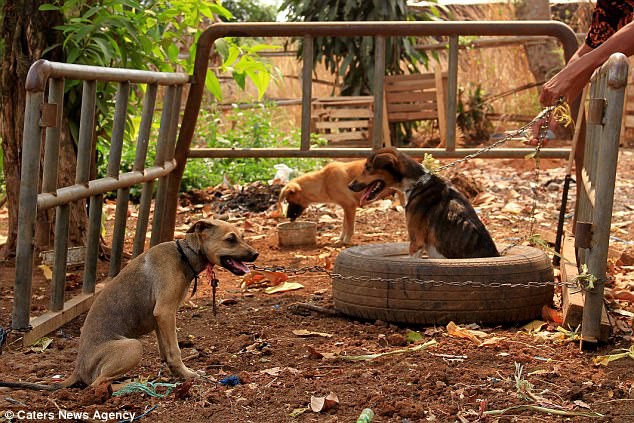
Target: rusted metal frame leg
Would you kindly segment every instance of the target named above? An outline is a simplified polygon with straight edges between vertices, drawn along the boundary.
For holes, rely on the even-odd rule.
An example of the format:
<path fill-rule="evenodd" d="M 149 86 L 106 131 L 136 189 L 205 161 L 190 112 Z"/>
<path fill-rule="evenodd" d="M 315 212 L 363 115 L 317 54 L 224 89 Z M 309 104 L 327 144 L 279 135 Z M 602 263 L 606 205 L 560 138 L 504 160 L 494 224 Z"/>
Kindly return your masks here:
<path fill-rule="evenodd" d="M 94 293 L 95 289 L 97 274 L 97 262 L 98 258 L 102 223 L 101 221 L 102 215 L 103 195 L 99 194 L 91 197 L 89 204 L 89 217 L 87 238 L 86 255 L 84 278 L 82 290 L 84 294 L 89 294 Z"/>
<path fill-rule="evenodd" d="M 123 140 L 129 95 L 130 85 L 128 82 L 121 82 L 118 87 L 110 151 L 108 166 L 108 176 L 118 178 L 120 170 L 120 164 L 123 147 Z M 125 239 L 127 217 L 129 197 L 129 187 L 117 189 L 117 197 L 115 217 L 115 221 L 112 239 L 112 246 L 109 271 L 109 276 L 114 277 L 119 273 L 121 266 L 121 261 Z"/>
<path fill-rule="evenodd" d="M 157 151 L 155 165 L 163 166 L 167 155 L 168 140 L 170 132 L 170 128 L 172 121 L 172 116 L 174 105 L 174 101 L 176 90 L 176 86 L 168 86 L 164 98 L 163 111 L 161 117 L 161 121 L 157 145 Z M 168 181 L 167 177 L 160 178 L 155 199 L 155 205 L 150 246 L 154 246 L 161 242 L 162 231 L 161 224 L 163 221 L 163 216 L 165 207 L 167 186 Z"/>
<path fill-rule="evenodd" d="M 51 288 L 50 311 L 57 311 L 62 310 L 64 303 L 64 298 L 66 278 L 68 244 L 69 214 L 70 208 L 68 203 L 57 207 L 55 225 L 54 263 L 53 278 Z"/>
<path fill-rule="evenodd" d="M 178 130 L 178 126 L 180 115 L 180 108 L 183 89 L 183 85 L 177 85 L 174 97 L 174 107 L 169 129 L 165 160 L 170 161 L 174 158 L 175 150 L 176 138 Z M 170 240 L 173 238 L 173 234 L 170 230 L 170 226 L 165 221 L 167 214 L 164 210 L 161 217 L 162 221 L 160 226 L 161 228 L 161 233 L 160 242 L 165 242 Z M 166 194 L 171 174 L 164 177 L 164 186 L 163 190 Z M 174 199 L 165 198 L 164 207 L 167 208 L 168 206 Z"/>
<path fill-rule="evenodd" d="M 143 171 L 147 154 L 149 138 L 156 100 L 157 84 L 149 84 L 146 89 L 139 132 L 137 142 L 134 170 Z M 133 258 L 142 253 L 145 247 L 146 235 L 148 225 L 151 203 L 153 186 L 153 182 L 144 183 L 138 210 L 137 223 L 133 247 Z"/>
<path fill-rule="evenodd" d="M 42 121 L 45 122 L 43 126 L 47 126 L 44 147 L 44 160 L 42 176 L 42 192 L 54 193 L 57 187 L 57 182 L 59 155 L 59 145 L 63 106 L 64 90 L 64 79 L 61 78 L 57 79 L 50 79 L 49 84 L 48 102 L 42 106 L 46 106 L 46 113 L 43 111 Z M 50 245 L 50 235 L 54 217 L 54 210 L 49 210 L 38 220 L 36 232 L 37 242 L 38 245 Z"/>
<path fill-rule="evenodd" d="M 18 330 L 24 330 L 29 328 L 31 297 L 34 238 L 40 165 L 39 157 L 41 145 L 42 131 L 39 125 L 40 117 L 40 106 L 43 102 L 44 96 L 42 92 L 27 92 L 25 112 L 21 172 L 16 255 L 16 273 L 14 289 L 14 297 L 12 315 L 12 328 Z"/>
<path fill-rule="evenodd" d="M 589 272 L 597 278 L 592 289 L 586 293 L 582 323 L 582 342 L 596 342 L 600 339 L 601 331 L 601 319 L 604 302 L 603 294 L 605 281 L 615 185 L 621 123 L 625 91 L 629 68 L 627 59 L 623 54 L 612 55 L 604 66 L 606 70 L 602 78 L 602 84 L 606 101 L 606 109 L 600 138 L 598 159 L 594 170 L 597 177 L 595 191 L 596 196 L 593 219 L 594 225 L 592 244 L 587 260 Z"/>
<path fill-rule="evenodd" d="M 312 93 L 313 56 L 314 39 L 312 36 L 306 35 L 303 39 L 303 58 L 302 81 L 302 97 L 301 120 L 301 139 L 300 150 L 305 151 L 310 150 L 311 113 Z"/>
<path fill-rule="evenodd" d="M 382 147 L 385 142 L 390 140 L 383 140 L 383 117 L 385 112 L 384 107 L 384 83 L 385 71 L 386 37 L 380 35 L 375 37 L 375 53 L 374 82 L 373 90 L 374 100 L 374 117 L 372 139 L 372 145 L 373 149 L 378 149 Z"/>
<path fill-rule="evenodd" d="M 458 65 L 458 35 L 451 35 L 449 38 L 448 76 L 447 85 L 447 99 L 446 122 L 446 151 L 455 151 L 456 147 L 456 128 L 457 106 L 457 87 Z"/>

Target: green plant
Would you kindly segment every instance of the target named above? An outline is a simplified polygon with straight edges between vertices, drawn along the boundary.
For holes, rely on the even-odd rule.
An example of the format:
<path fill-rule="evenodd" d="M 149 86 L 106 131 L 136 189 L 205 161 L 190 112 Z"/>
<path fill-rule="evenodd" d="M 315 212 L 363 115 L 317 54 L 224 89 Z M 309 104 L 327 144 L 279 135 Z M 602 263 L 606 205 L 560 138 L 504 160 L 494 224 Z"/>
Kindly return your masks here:
<path fill-rule="evenodd" d="M 276 21 L 276 11 L 275 6 L 268 4 L 262 4 L 262 2 L 255 0 L 222 0 L 222 6 L 231 12 L 234 18 L 227 18 L 221 17 L 222 20 L 244 22 L 259 22 Z"/>
<path fill-rule="evenodd" d="M 463 132 L 466 142 L 472 144 L 477 144 L 487 140 L 493 128 L 491 122 L 487 119 L 486 114 L 493 111 L 492 106 L 486 102 L 484 91 L 480 85 L 477 85 L 476 90 L 468 92 L 466 103 L 463 99 L 466 90 L 462 87 L 459 90 L 457 110 L 457 125 Z"/>
<path fill-rule="evenodd" d="M 371 95 L 374 76 L 374 56 L 375 42 L 373 37 L 317 37 L 314 41 L 314 62 L 323 62 L 329 71 L 342 77 L 341 95 Z M 319 0 L 285 0 L 279 9 L 286 10 L 290 20 L 307 22 L 358 21 L 404 21 L 414 19 L 409 13 L 405 0 L 385 1 L 369 1 L 345 0 L 334 2 Z M 426 53 L 415 49 L 416 38 L 412 37 L 389 37 L 386 41 L 386 73 L 391 74 L 403 74 L 402 64 L 406 66 L 409 72 L 416 72 L 420 63 L 427 66 L 428 60 Z M 426 13 L 421 12 L 415 17 L 419 20 L 435 20 L 440 18 L 436 5 L 432 5 Z"/>

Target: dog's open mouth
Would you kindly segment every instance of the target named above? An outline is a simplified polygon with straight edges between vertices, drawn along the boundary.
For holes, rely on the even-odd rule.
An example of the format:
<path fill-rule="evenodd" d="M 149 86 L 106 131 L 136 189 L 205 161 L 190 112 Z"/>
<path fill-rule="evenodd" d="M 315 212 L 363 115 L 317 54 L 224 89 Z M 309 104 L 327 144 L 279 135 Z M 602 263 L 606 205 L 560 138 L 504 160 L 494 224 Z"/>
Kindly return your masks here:
<path fill-rule="evenodd" d="M 363 205 L 368 202 L 372 201 L 377 198 L 378 195 L 382 192 L 386 185 L 385 182 L 379 179 L 372 182 L 364 190 L 360 199 L 360 205 Z"/>
<path fill-rule="evenodd" d="M 249 272 L 249 268 L 247 267 L 245 263 L 235 258 L 228 256 L 223 256 L 220 258 L 221 266 L 228 270 L 232 273 L 238 276 L 241 276 Z"/>

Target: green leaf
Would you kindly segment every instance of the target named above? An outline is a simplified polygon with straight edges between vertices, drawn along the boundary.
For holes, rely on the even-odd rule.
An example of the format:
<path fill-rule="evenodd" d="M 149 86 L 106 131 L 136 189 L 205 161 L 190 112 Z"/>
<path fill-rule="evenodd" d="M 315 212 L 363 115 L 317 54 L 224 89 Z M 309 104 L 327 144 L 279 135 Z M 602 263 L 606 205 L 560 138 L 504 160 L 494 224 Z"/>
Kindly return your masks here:
<path fill-rule="evenodd" d="M 207 72 L 205 81 L 205 85 L 208 90 L 220 101 L 222 100 L 222 93 L 221 89 L 220 84 L 216 76 L 213 72 Z"/>
<path fill-rule="evenodd" d="M 423 336 L 417 331 L 407 330 L 407 331 L 405 335 L 405 339 L 410 343 L 414 343 L 422 340 Z"/>
<path fill-rule="evenodd" d="M 60 9 L 60 7 L 53 4 L 43 4 L 37 9 L 40 11 L 59 11 Z"/>

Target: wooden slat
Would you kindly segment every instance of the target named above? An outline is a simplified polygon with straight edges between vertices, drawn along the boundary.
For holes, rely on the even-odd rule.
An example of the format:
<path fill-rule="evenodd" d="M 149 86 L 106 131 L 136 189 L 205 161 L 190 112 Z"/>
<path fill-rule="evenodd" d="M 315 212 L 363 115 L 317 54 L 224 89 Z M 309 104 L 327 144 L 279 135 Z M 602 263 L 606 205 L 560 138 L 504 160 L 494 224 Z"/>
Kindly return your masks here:
<path fill-rule="evenodd" d="M 393 92 L 406 91 L 414 89 L 421 90 L 431 89 L 435 88 L 435 82 L 432 78 L 431 80 L 419 80 L 403 81 L 396 84 L 390 84 L 385 86 L 385 90 L 388 92 Z"/>
<path fill-rule="evenodd" d="M 363 131 L 353 131 L 349 132 L 345 132 L 333 134 L 321 134 L 321 136 L 331 142 L 350 140 L 363 140 L 367 141 L 369 138 L 367 132 Z"/>
<path fill-rule="evenodd" d="M 105 282 L 96 285 L 94 294 L 80 294 L 65 302 L 62 310 L 55 312 L 47 312 L 34 318 L 30 322 L 32 329 L 23 336 L 23 344 L 27 346 L 31 345 L 44 336 L 77 317 L 83 313 L 88 311 L 97 296 L 105 286 Z"/>
<path fill-rule="evenodd" d="M 369 120 L 341 120 L 337 121 L 315 121 L 315 128 L 319 129 L 354 128 L 367 129 L 370 125 Z"/>
<path fill-rule="evenodd" d="M 583 186 L 587 194 L 589 200 L 593 208 L 595 207 L 595 201 L 596 195 L 595 190 L 591 181 L 588 173 L 586 169 L 584 167 L 582 170 L 582 180 Z"/>
<path fill-rule="evenodd" d="M 398 113 L 390 114 L 389 117 L 390 122 L 407 121 L 417 120 L 436 119 L 438 114 L 434 111 L 434 112 L 407 113 Z"/>
<path fill-rule="evenodd" d="M 436 91 L 409 91 L 401 93 L 390 92 L 386 92 L 386 100 L 388 104 L 396 103 L 419 102 L 436 102 Z"/>
<path fill-rule="evenodd" d="M 373 117 L 373 113 L 371 110 L 363 109 L 333 109 L 329 110 L 316 112 L 316 116 L 320 118 L 320 119 L 337 118 L 337 119 L 348 118 L 352 119 L 365 118 L 369 119 Z"/>
<path fill-rule="evenodd" d="M 394 103 L 389 105 L 390 111 L 389 115 L 401 112 L 421 112 L 421 111 L 434 113 L 434 116 L 436 116 L 436 103 L 428 102 L 423 103 Z"/>

